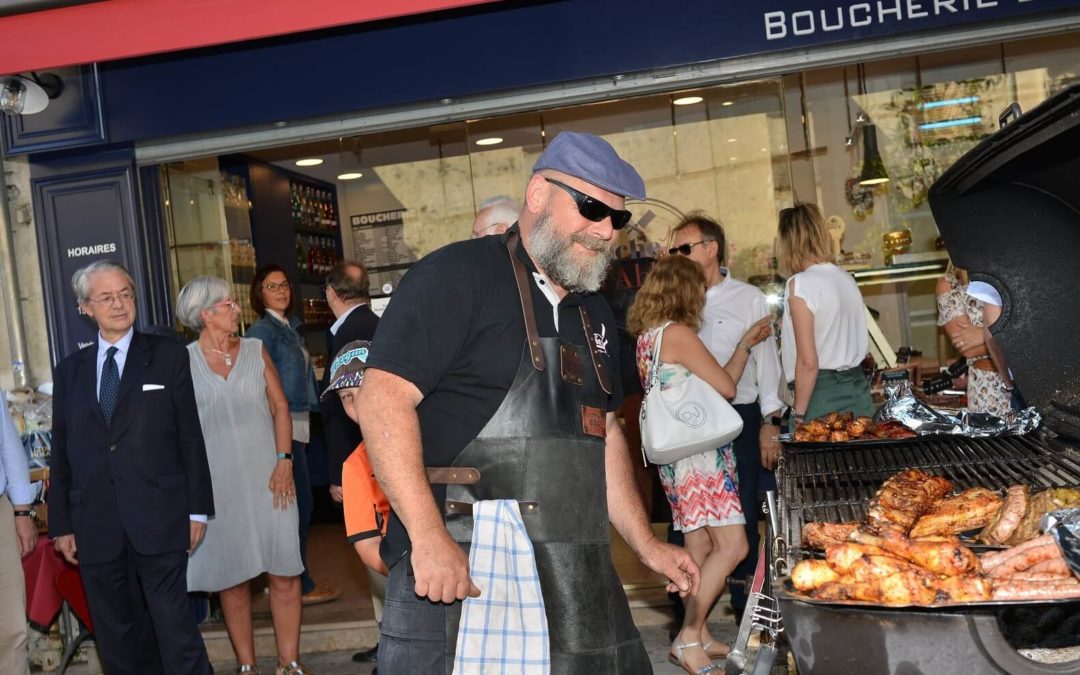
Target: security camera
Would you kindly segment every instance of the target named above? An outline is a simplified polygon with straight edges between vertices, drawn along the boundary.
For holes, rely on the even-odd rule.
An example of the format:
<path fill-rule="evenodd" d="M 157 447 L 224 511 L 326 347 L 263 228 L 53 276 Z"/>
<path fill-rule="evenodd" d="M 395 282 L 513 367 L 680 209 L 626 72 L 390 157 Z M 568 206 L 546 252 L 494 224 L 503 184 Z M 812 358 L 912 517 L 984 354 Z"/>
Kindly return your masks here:
<path fill-rule="evenodd" d="M 57 98 L 63 91 L 63 81 L 59 76 L 49 73 L 38 74 L 30 73 L 29 77 L 14 75 L 0 79 L 0 111 L 8 115 L 31 114 L 41 112 L 47 107 L 49 100 Z"/>

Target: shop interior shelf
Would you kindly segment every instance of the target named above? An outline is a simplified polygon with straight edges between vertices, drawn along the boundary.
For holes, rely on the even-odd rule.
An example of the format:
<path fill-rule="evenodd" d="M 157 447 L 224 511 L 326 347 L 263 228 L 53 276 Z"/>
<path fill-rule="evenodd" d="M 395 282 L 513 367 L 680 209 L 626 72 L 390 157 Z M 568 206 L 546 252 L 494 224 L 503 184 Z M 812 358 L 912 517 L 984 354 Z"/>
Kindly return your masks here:
<path fill-rule="evenodd" d="M 340 234 L 340 230 L 335 228 L 328 228 L 293 225 L 297 234 L 306 234 L 320 236 L 338 237 Z"/>

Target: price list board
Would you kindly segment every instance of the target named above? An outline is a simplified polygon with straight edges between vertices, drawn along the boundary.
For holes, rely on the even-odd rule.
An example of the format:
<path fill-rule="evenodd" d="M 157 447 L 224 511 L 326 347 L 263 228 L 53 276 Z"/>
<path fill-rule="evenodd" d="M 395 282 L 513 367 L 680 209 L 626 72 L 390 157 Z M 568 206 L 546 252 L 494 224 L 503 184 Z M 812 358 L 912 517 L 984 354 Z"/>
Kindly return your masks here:
<path fill-rule="evenodd" d="M 350 216 L 353 247 L 353 259 L 363 264 L 369 273 L 372 296 L 377 297 L 391 294 L 416 258 L 405 243 L 403 218 L 405 210 L 392 210 Z"/>

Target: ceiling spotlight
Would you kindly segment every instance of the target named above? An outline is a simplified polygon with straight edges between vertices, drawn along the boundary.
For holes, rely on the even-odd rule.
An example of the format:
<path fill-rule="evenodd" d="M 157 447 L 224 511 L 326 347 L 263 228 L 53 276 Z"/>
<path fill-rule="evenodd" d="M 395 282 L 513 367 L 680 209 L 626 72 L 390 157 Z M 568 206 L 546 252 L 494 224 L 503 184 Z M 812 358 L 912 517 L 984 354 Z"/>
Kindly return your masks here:
<path fill-rule="evenodd" d="M 699 103 L 703 101 L 703 97 L 694 95 L 692 96 L 687 96 L 675 99 L 674 98 L 673 104 L 682 106 L 683 105 L 691 105 Z"/>
<path fill-rule="evenodd" d="M 737 138 L 728 138 L 727 141 L 728 143 L 732 143 L 737 142 Z"/>
<path fill-rule="evenodd" d="M 360 178 L 364 175 L 359 172 L 348 172 L 337 175 L 337 179 L 342 181 L 355 180 Z"/>
<path fill-rule="evenodd" d="M 488 137 L 486 138 L 479 139 L 474 143 L 479 146 L 485 146 L 496 145 L 502 143 L 504 139 L 500 137 Z"/>
<path fill-rule="evenodd" d="M 308 167 L 317 166 L 323 164 L 324 160 L 320 158 L 306 158 L 295 161 L 296 166 L 304 167 Z"/>
<path fill-rule="evenodd" d="M 47 73 L 30 73 L 29 77 L 17 76 L 9 76 L 0 80 L 0 111 L 9 115 L 28 114 L 33 114 L 43 111 L 51 100 L 60 96 L 64 87 L 63 80 L 55 74 Z"/>
<path fill-rule="evenodd" d="M 733 101 L 724 101 L 723 103 L 722 101 L 722 106 L 726 107 L 731 106 L 733 105 Z"/>

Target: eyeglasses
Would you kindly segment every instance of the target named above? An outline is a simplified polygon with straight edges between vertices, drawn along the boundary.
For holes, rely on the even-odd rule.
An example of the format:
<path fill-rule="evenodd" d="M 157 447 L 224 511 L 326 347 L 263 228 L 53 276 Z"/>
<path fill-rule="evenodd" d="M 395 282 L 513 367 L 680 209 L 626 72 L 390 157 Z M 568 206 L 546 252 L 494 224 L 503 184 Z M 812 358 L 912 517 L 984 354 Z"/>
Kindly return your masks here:
<path fill-rule="evenodd" d="M 593 222 L 600 222 L 610 216 L 613 229 L 620 230 L 628 224 L 632 215 L 631 211 L 614 209 L 597 199 L 581 192 L 557 180 L 545 177 L 546 181 L 561 188 L 569 194 L 574 201 L 581 216 Z"/>
<path fill-rule="evenodd" d="M 228 298 L 212 305 L 215 307 L 222 306 L 230 308 L 234 310 L 239 310 L 239 306 L 237 302 L 231 298 Z"/>
<path fill-rule="evenodd" d="M 686 243 L 669 249 L 668 252 L 671 255 L 680 254 L 685 255 L 689 255 L 694 247 L 715 240 L 703 240 L 693 243 Z"/>
<path fill-rule="evenodd" d="M 112 306 L 118 302 L 121 305 L 126 305 L 133 301 L 134 297 L 134 293 L 128 289 L 115 294 L 102 296 L 88 299 L 89 302 L 100 306 Z"/>
<path fill-rule="evenodd" d="M 263 287 L 266 290 L 270 292 L 275 292 L 279 290 L 288 290 L 291 286 L 287 280 L 282 282 L 272 282 L 264 284 Z"/>

